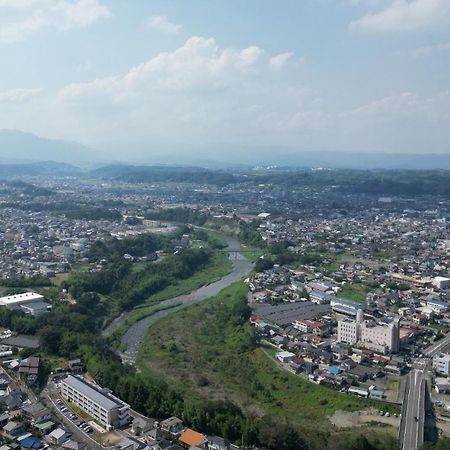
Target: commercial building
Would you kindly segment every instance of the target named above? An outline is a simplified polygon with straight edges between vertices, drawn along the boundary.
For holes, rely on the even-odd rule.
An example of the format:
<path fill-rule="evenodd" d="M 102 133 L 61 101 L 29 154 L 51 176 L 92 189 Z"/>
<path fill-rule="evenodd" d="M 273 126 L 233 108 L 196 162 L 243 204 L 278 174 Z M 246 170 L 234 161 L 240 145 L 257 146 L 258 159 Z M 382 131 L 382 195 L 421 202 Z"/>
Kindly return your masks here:
<path fill-rule="evenodd" d="M 439 289 L 443 289 L 441 290 L 448 289 L 450 286 L 450 278 L 440 276 L 436 276 L 438 277 L 433 278 L 432 284 Z"/>
<path fill-rule="evenodd" d="M 439 353 L 434 356 L 433 361 L 433 369 L 437 372 L 441 374 L 447 375 L 450 374 L 450 355 L 442 353 Z"/>
<path fill-rule="evenodd" d="M 399 351 L 399 321 L 394 319 L 392 322 L 378 324 L 373 321 L 364 321 L 361 325 L 361 340 L 362 346 L 371 350 L 383 353 L 391 352 L 395 353 Z"/>
<path fill-rule="evenodd" d="M 0 297 L 0 306 L 18 306 L 22 304 L 41 301 L 45 300 L 43 296 L 39 294 L 31 292 L 26 293 L 18 294 L 8 296 Z"/>
<path fill-rule="evenodd" d="M 394 319 L 387 323 L 377 323 L 372 320 L 363 320 L 363 314 L 362 310 L 357 310 L 357 320 L 345 319 L 338 322 L 338 342 L 346 343 L 352 345 L 359 345 L 368 349 L 382 353 L 393 352 L 399 352 L 400 332 L 399 319 Z"/>
<path fill-rule="evenodd" d="M 439 377 L 435 379 L 434 383 L 436 392 L 440 394 L 446 394 L 450 393 L 450 381 L 446 378 L 441 378 Z"/>
<path fill-rule="evenodd" d="M 25 313 L 37 316 L 46 312 L 49 310 L 49 305 L 44 301 L 44 297 L 42 295 L 32 292 L 25 292 L 27 293 L 18 294 L 2 297 L 0 297 L 0 306 L 4 306 L 11 309 L 19 309 L 25 312 Z"/>
<path fill-rule="evenodd" d="M 129 412 L 130 406 L 113 395 L 110 390 L 98 386 L 89 382 L 81 376 L 69 375 L 62 380 L 61 389 L 61 393 L 64 399 L 72 402 L 101 424 L 108 430 L 122 427 L 130 423 L 131 419 Z"/>
<path fill-rule="evenodd" d="M 351 301 L 337 297 L 331 297 L 330 304 L 333 311 L 349 316 L 356 316 L 358 310 L 364 307 L 359 303 Z"/>

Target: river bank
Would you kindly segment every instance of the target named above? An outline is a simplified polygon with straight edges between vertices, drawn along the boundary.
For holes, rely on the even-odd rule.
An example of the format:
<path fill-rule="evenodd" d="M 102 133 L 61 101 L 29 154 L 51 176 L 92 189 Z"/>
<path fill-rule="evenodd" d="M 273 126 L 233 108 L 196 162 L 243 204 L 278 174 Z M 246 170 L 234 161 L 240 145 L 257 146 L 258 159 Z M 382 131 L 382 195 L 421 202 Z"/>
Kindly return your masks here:
<path fill-rule="evenodd" d="M 186 308 L 192 305 L 206 300 L 216 295 L 222 290 L 235 282 L 240 280 L 252 270 L 253 264 L 240 253 L 240 244 L 238 240 L 233 237 L 223 235 L 223 239 L 227 241 L 227 246 L 223 251 L 228 253 L 232 265 L 232 269 L 231 273 L 212 283 L 201 287 L 195 290 L 190 293 L 171 298 L 158 303 L 158 307 L 163 309 L 154 314 L 144 318 L 134 323 L 121 338 L 121 352 L 119 352 L 123 362 L 129 364 L 134 364 L 140 346 L 149 327 L 157 321 L 181 309 Z M 112 322 L 103 332 L 103 336 L 109 336 L 125 322 L 130 312 L 122 315 Z"/>

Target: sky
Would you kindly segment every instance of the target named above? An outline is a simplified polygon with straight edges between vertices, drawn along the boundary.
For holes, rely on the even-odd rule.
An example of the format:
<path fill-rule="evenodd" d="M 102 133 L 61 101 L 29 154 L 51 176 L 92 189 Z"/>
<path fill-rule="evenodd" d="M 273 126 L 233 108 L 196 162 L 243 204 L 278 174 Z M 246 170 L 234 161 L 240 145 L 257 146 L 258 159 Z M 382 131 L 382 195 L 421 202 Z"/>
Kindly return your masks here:
<path fill-rule="evenodd" d="M 19 129 L 44 137 L 70 140 L 123 157 L 130 154 L 150 154 L 155 151 L 191 152 L 198 148 L 213 152 L 218 149 L 237 148 L 258 153 L 258 148 L 279 151 L 320 150 L 387 153 L 450 153 L 450 0 L 192 0 L 0 0 L 0 129 Z"/>

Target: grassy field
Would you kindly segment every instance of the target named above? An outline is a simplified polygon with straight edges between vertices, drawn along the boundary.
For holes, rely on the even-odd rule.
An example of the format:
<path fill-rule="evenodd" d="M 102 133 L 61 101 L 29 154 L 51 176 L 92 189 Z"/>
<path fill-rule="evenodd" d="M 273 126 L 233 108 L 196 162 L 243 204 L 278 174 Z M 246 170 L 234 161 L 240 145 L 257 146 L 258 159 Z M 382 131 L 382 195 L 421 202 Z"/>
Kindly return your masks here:
<path fill-rule="evenodd" d="M 332 272 L 338 271 L 341 265 L 345 263 L 348 264 L 353 264 L 359 262 L 366 266 L 374 268 L 381 265 L 375 261 L 357 257 L 348 252 L 345 252 L 340 254 L 332 254 L 330 253 L 322 254 L 323 259 L 327 259 L 331 261 L 330 263 L 324 265 L 324 268 L 329 271 Z"/>
<path fill-rule="evenodd" d="M 223 291 L 211 300 L 181 311 L 161 320 L 152 327 L 147 334 L 138 356 L 138 366 L 143 374 L 162 376 L 183 391 L 186 396 L 197 396 L 208 398 L 231 400 L 248 412 L 259 415 L 270 413 L 282 417 L 288 418 L 297 424 L 312 423 L 319 425 L 329 426 L 328 416 L 336 410 L 354 411 L 370 406 L 381 407 L 382 403 L 358 399 L 338 392 L 332 389 L 313 384 L 281 369 L 262 347 L 256 345 L 252 329 L 242 315 L 245 308 L 246 286 L 242 283 L 236 283 Z"/>
<path fill-rule="evenodd" d="M 365 303 L 366 299 L 368 293 L 376 291 L 375 289 L 363 284 L 347 284 L 343 286 L 342 291 L 338 295 L 343 298 L 361 303 Z"/>
<path fill-rule="evenodd" d="M 174 284 L 151 296 L 147 301 L 130 312 L 124 323 L 114 331 L 112 338 L 112 344 L 116 347 L 120 345 L 120 338 L 134 323 L 144 318 L 152 315 L 160 311 L 171 308 L 180 304 L 180 302 L 172 302 L 168 305 L 163 306 L 158 304 L 165 300 L 189 293 L 203 286 L 218 280 L 232 271 L 232 266 L 231 262 L 226 254 L 220 253 L 215 255 L 210 263 L 203 270 L 199 271 L 189 278 L 183 280 L 179 280 Z"/>

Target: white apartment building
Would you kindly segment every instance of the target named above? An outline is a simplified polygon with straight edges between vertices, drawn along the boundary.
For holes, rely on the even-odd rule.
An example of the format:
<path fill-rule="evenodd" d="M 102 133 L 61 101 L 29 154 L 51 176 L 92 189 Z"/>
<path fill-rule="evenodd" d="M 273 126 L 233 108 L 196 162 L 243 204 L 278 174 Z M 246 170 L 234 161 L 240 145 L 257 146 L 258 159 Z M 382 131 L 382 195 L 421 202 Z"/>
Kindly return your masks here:
<path fill-rule="evenodd" d="M 129 412 L 130 406 L 113 395 L 110 390 L 102 388 L 94 384 L 79 376 L 68 375 L 61 383 L 61 393 L 63 398 L 73 403 L 84 411 L 90 416 L 101 424 L 108 430 L 122 427 L 130 423 L 131 419 Z"/>
<path fill-rule="evenodd" d="M 437 372 L 441 374 L 448 375 L 450 374 L 450 355 L 442 353 L 439 353 L 434 356 L 433 361 L 433 369 Z"/>

